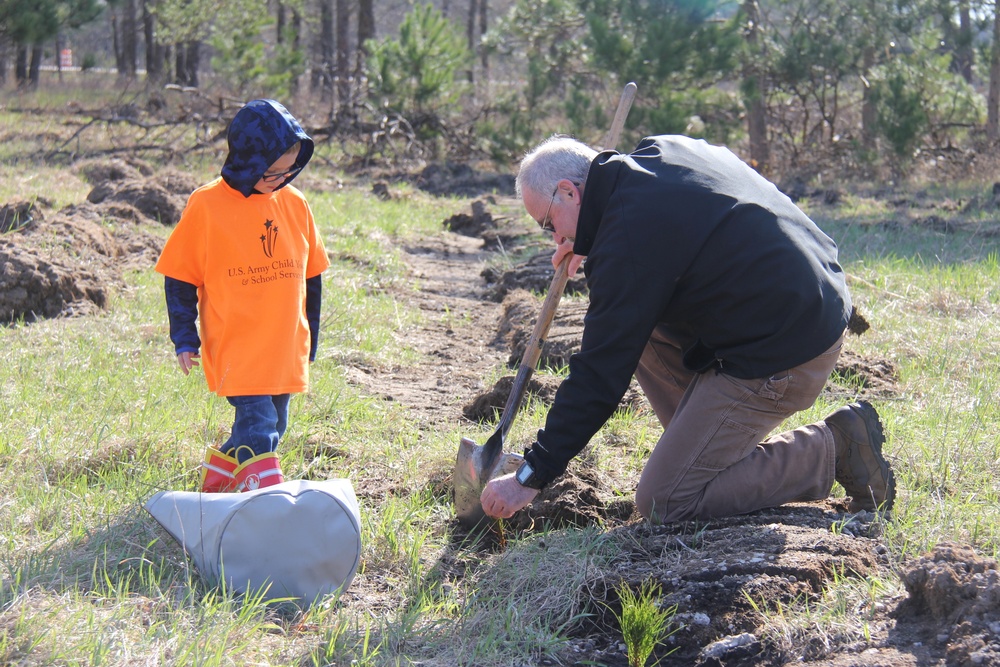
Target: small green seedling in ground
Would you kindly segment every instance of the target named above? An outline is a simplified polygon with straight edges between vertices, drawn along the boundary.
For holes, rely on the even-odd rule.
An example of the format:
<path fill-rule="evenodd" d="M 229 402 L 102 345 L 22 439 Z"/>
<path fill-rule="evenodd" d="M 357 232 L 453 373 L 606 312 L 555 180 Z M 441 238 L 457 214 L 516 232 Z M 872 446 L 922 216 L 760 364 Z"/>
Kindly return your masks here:
<path fill-rule="evenodd" d="M 622 607 L 621 614 L 615 614 L 620 626 L 626 648 L 628 661 L 631 667 L 644 667 L 655 648 L 677 631 L 668 629 L 677 610 L 676 605 L 666 608 L 660 607 L 660 586 L 652 580 L 646 580 L 640 587 L 638 592 L 634 591 L 624 582 L 616 588 Z"/>

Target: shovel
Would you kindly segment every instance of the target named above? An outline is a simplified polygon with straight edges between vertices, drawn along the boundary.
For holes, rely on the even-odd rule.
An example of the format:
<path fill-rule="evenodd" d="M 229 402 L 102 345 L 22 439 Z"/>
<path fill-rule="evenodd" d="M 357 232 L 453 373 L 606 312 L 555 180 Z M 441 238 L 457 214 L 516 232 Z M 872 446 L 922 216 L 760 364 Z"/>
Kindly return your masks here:
<path fill-rule="evenodd" d="M 457 518 L 462 524 L 473 527 L 486 517 L 479 499 L 486 482 L 495 477 L 516 471 L 524 457 L 503 451 L 505 437 L 518 411 L 531 376 L 540 357 L 544 341 L 567 282 L 570 254 L 558 266 L 541 309 L 532 334 L 527 344 L 496 430 L 483 446 L 478 446 L 472 439 L 461 437 L 454 478 L 454 496 Z"/>
<path fill-rule="evenodd" d="M 483 488 L 493 478 L 514 472 L 523 460 L 521 455 L 504 452 L 504 439 L 518 411 L 531 376 L 540 357 L 544 341 L 567 282 L 570 256 L 568 254 L 557 267 L 531 336 L 523 353 L 519 368 L 496 429 L 483 446 L 479 446 L 471 438 L 461 437 L 454 475 L 454 498 L 457 520 L 466 527 L 473 528 L 482 522 L 491 521 L 482 508 L 480 498 Z M 604 142 L 604 149 L 612 149 L 616 146 L 637 89 L 635 83 L 629 82 L 624 88 L 611 126 Z"/>

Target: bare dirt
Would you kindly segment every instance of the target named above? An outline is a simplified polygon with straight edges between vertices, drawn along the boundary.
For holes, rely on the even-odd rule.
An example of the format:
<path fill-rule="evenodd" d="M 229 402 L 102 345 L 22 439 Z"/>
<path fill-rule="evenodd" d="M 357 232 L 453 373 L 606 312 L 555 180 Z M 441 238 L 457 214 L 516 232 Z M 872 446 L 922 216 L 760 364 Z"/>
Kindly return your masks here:
<path fill-rule="evenodd" d="M 0 203 L 0 323 L 94 314 L 106 307 L 110 290 L 122 287 L 126 271 L 151 267 L 162 249 L 162 240 L 144 227 L 151 224 L 173 225 L 177 222 L 188 195 L 199 184 L 181 172 L 166 170 L 152 176 L 152 169 L 141 162 L 113 160 L 81 163 L 76 169 L 93 187 L 86 201 L 54 212 L 45 198 Z"/>
<path fill-rule="evenodd" d="M 594 581 L 583 591 L 591 617 L 574 627 L 561 664 L 628 665 L 616 619 L 616 587 L 623 582 L 636 588 L 651 579 L 661 584 L 667 605 L 677 605 L 677 631 L 655 655 L 661 665 L 770 665 L 859 666 L 1000 665 L 1000 573 L 995 562 L 965 545 L 943 544 L 921 558 L 899 563 L 881 539 L 887 517 L 848 513 L 844 499 L 787 506 L 729 519 L 651 527 L 636 517 L 631 500 L 616 498 L 583 456 L 537 500 L 511 521 L 508 536 L 549 527 L 599 526 L 626 545 L 615 564 L 619 579 Z M 525 341 L 551 276 L 548 252 L 510 197 L 481 196 L 466 213 L 443 220 L 441 233 L 409 244 L 402 252 L 416 289 L 398 294 L 423 312 L 420 325 L 405 333 L 405 342 L 423 355 L 420 364 L 389 369 L 349 366 L 349 378 L 364 393 L 403 406 L 425 430 L 447 423 L 494 422 L 504 403 Z M 94 187 L 87 202 L 54 212 L 42 200 L 0 205 L 0 319 L 4 322 L 93 314 L 107 306 L 109 291 L 121 285 L 126 268 L 150 269 L 163 244 L 148 225 L 175 223 L 187 194 L 196 186 L 182 174 L 153 171 L 138 163 L 108 162 L 79 167 Z M 858 626 L 833 637 L 825 634 L 789 639 L 761 616 L 761 608 L 819 603 L 830 582 L 847 577 L 857 579 L 898 577 L 903 594 L 846 611 Z M 893 398 L 898 394 L 896 370 L 889 360 L 861 357 L 848 346 L 826 390 L 839 397 Z M 542 365 L 563 366 L 579 343 L 585 305 L 564 299 L 543 352 Z M 439 564 L 449 578 L 462 578 L 461 561 L 478 550 L 503 548 L 500 540 L 473 540 L 453 521 L 453 544 Z M 374 500 L 384 494 L 386 481 L 362 476 L 354 482 L 358 496 Z M 504 271 L 492 260 L 499 251 L 510 253 L 520 246 L 529 258 Z M 540 401 L 552 401 L 557 382 L 536 377 L 529 389 Z M 623 409 L 647 410 L 641 391 L 634 385 L 623 401 Z M 502 363 L 512 371 L 493 386 L 483 384 Z M 444 180 L 455 170 L 440 169 L 432 181 L 438 190 L 449 191 Z M 359 589 L 345 594 L 356 600 L 379 597 L 378 591 Z M 379 196 L 393 196 L 391 186 L 381 182 L 372 189 Z M 586 286 L 576 279 L 567 290 L 583 292 Z M 470 187 L 469 174 L 461 170 L 462 187 Z M 450 479 L 431 480 L 448 486 Z"/>

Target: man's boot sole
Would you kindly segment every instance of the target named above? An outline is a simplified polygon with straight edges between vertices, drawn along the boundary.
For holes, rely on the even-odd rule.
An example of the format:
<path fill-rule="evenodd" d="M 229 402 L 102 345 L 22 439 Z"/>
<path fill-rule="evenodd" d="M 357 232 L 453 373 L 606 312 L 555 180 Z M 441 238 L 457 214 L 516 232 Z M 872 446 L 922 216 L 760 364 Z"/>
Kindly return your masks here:
<path fill-rule="evenodd" d="M 871 496 L 861 499 L 853 498 L 849 505 L 849 511 L 856 512 L 861 510 L 876 511 L 888 511 L 893 508 L 895 497 L 895 477 L 892 469 L 882 452 L 885 441 L 883 426 L 876 410 L 868 401 L 860 401 L 852 409 L 859 414 L 865 424 L 875 457 L 884 480 L 886 489 L 885 500 L 882 504 L 874 508 L 870 507 L 874 500 Z"/>

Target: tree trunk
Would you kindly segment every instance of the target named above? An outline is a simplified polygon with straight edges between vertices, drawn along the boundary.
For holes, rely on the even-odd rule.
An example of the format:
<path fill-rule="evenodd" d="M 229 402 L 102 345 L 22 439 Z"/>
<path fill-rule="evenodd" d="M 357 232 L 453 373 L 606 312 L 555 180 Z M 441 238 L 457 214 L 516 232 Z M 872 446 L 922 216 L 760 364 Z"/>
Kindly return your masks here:
<path fill-rule="evenodd" d="M 333 90 L 334 60 L 334 45 L 333 0 L 318 0 L 320 13 L 318 38 L 314 53 L 311 81 L 314 90 L 319 90 L 322 101 L 328 101 L 332 98 Z"/>
<path fill-rule="evenodd" d="M 365 44 L 367 40 L 374 40 L 376 37 L 376 30 L 373 4 L 373 0 L 359 0 L 358 9 L 357 38 L 357 59 L 355 71 L 359 78 L 365 71 L 367 57 L 369 52 Z"/>
<path fill-rule="evenodd" d="M 959 28 L 956 49 L 956 67 L 960 75 L 968 82 L 972 83 L 974 58 L 973 39 L 973 29 L 971 24 L 970 9 L 968 0 L 959 0 Z"/>
<path fill-rule="evenodd" d="M 350 36 L 350 4 L 348 0 L 336 0 L 336 45 L 335 56 L 337 91 L 337 104 L 342 110 L 350 106 L 351 79 L 349 42 Z"/>
<path fill-rule="evenodd" d="M 186 70 L 185 78 L 187 86 L 198 87 L 199 81 L 200 40 L 192 40 L 185 44 L 186 54 L 185 60 Z"/>
<path fill-rule="evenodd" d="M 61 56 L 64 44 L 62 33 L 61 32 L 56 34 L 55 45 L 56 63 L 58 75 L 58 80 L 61 85 L 63 82 L 63 60 Z"/>
<path fill-rule="evenodd" d="M 28 46 L 23 44 L 16 45 L 15 68 L 15 80 L 19 90 L 26 89 L 28 85 L 28 61 L 29 55 L 28 50 Z"/>
<path fill-rule="evenodd" d="M 8 60 L 8 53 L 7 44 L 0 42 L 0 86 L 7 84 L 8 68 L 9 63 Z"/>
<path fill-rule="evenodd" d="M 188 41 L 190 42 L 179 43 L 175 45 L 175 60 L 176 62 L 175 71 L 176 82 L 180 85 L 188 87 L 198 87 L 198 61 L 200 53 L 200 42 L 196 41 Z"/>
<path fill-rule="evenodd" d="M 488 57 L 486 49 L 482 47 L 481 39 L 486 33 L 488 29 L 488 10 L 489 4 L 488 0 L 479 0 L 480 4 L 479 19 L 479 27 L 480 41 L 477 45 L 480 56 L 483 69 L 483 79 L 488 81 L 488 72 L 489 68 Z"/>
<path fill-rule="evenodd" d="M 177 75 L 175 69 L 171 69 L 176 65 L 175 55 L 176 51 L 176 45 L 166 44 L 162 46 L 163 60 L 163 81 L 177 81 Z"/>
<path fill-rule="evenodd" d="M 137 39 L 137 16 L 135 0 L 124 0 L 122 7 L 121 40 L 121 62 L 119 68 L 119 75 L 128 79 L 134 79 L 137 71 L 138 50 Z"/>
<path fill-rule="evenodd" d="M 284 3 L 279 1 L 276 6 L 276 42 L 279 46 L 284 43 L 286 23 L 286 9 Z"/>
<path fill-rule="evenodd" d="M 469 52 L 474 55 L 477 51 L 476 46 L 476 32 L 477 20 L 479 12 L 479 4 L 480 0 L 469 0 L 469 6 L 467 20 L 467 41 Z M 467 71 L 467 78 L 470 83 L 474 82 L 474 60 L 472 60 Z"/>
<path fill-rule="evenodd" d="M 31 48 L 31 54 L 28 79 L 31 90 L 37 89 L 39 82 L 41 61 L 44 53 L 42 44 L 33 44 Z"/>
<path fill-rule="evenodd" d="M 869 44 L 863 50 L 863 81 L 861 121 L 861 134 L 865 146 L 871 147 L 875 138 L 876 130 L 877 115 L 870 84 L 870 75 L 875 63 L 875 47 Z"/>
<path fill-rule="evenodd" d="M 165 49 L 157 40 L 155 30 L 155 16 L 150 8 L 155 6 L 155 0 L 143 0 L 142 11 L 143 30 L 145 45 L 145 56 L 146 78 L 147 82 L 159 86 L 164 80 L 164 71 Z"/>
<path fill-rule="evenodd" d="M 120 73 L 125 69 L 124 60 L 124 52 L 122 48 L 122 42 L 120 33 L 121 29 L 119 25 L 119 19 L 116 8 L 112 6 L 110 12 L 112 47 L 114 55 L 116 70 Z"/>
<path fill-rule="evenodd" d="M 296 54 L 301 51 L 301 28 L 302 22 L 301 15 L 297 9 L 293 9 L 290 24 L 290 28 L 292 35 L 292 42 L 291 47 Z M 299 87 L 299 81 L 298 68 L 296 68 L 289 83 L 289 91 L 292 96 L 298 95 Z"/>
<path fill-rule="evenodd" d="M 187 53 L 183 43 L 178 43 L 174 45 L 174 80 L 176 84 L 183 86 L 187 85 L 185 79 L 187 68 L 185 60 Z"/>
<path fill-rule="evenodd" d="M 766 174 L 770 167 L 770 159 L 764 85 L 756 60 L 759 55 L 759 35 L 760 27 L 759 10 L 756 0 L 744 0 L 746 50 L 747 54 L 744 62 L 743 77 L 744 104 L 747 112 L 747 124 L 751 165 L 762 174 Z"/>
<path fill-rule="evenodd" d="M 995 142 L 1000 136 L 1000 0 L 994 3 L 993 36 L 991 51 L 990 74 L 988 100 L 987 136 Z"/>

